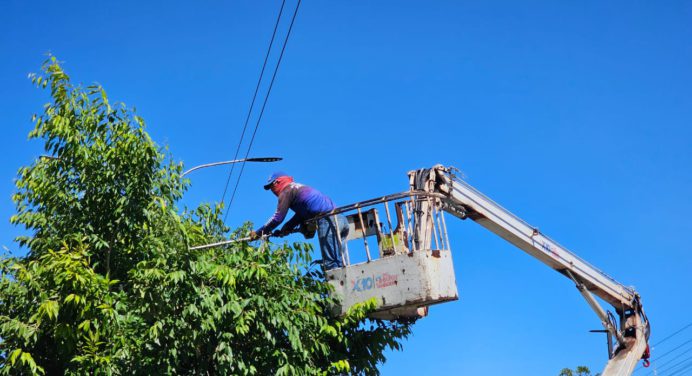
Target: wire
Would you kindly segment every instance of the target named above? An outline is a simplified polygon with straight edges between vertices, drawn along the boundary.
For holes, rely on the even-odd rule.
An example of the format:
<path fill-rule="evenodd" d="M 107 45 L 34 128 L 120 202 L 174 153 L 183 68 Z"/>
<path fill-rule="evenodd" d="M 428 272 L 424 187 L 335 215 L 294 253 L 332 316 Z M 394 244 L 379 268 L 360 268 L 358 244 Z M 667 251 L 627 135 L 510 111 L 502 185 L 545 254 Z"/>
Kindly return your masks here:
<path fill-rule="evenodd" d="M 684 355 L 692 351 L 692 348 L 691 348 L 678 354 L 674 357 L 663 363 L 659 364 L 655 364 L 655 366 L 657 369 L 661 367 L 663 367 L 678 359 Z"/>
<path fill-rule="evenodd" d="M 673 349 L 666 352 L 660 355 L 655 359 L 651 359 L 651 364 L 653 364 L 660 361 L 662 357 L 663 358 L 664 358 L 673 352 L 677 350 L 691 342 L 692 342 L 692 339 L 689 339 Z M 644 369 L 646 369 L 642 366 L 640 366 L 631 373 L 635 373 Z"/>
<path fill-rule="evenodd" d="M 651 345 L 654 347 L 664 342 L 674 336 L 678 334 L 689 327 L 692 326 L 692 323 L 690 323 L 688 324 L 682 328 L 668 336 L 656 343 L 657 344 Z"/>
<path fill-rule="evenodd" d="M 688 373 L 687 371 L 688 371 L 692 370 L 692 362 L 690 362 L 684 365 L 684 366 L 673 373 L 672 373 L 667 376 L 680 376 L 684 375 Z M 679 373 L 681 372 L 686 372 L 684 373 Z"/>
<path fill-rule="evenodd" d="M 282 15 L 285 3 L 286 0 L 283 0 L 278 14 L 271 38 L 257 83 L 249 109 L 246 118 L 241 135 L 233 160 L 236 160 L 243 141 L 244 137 L 249 121 L 257 96 L 262 80 L 268 60 Z M 228 187 L 234 170 L 235 164 L 232 164 L 224 189 L 221 200 L 219 201 L 224 202 Z"/>
<path fill-rule="evenodd" d="M 655 344 L 650 347 L 654 348 L 664 342 L 678 334 L 686 329 L 691 326 L 692 326 L 692 323 L 689 323 L 673 333 L 669 335 Z M 688 343 L 692 340 L 688 340 L 688 341 L 677 347 L 660 356 L 659 356 L 653 361 L 657 360 Z M 640 365 L 639 367 L 634 370 L 634 372 L 636 372 L 644 368 L 644 367 Z"/>
<path fill-rule="evenodd" d="M 652 372 L 649 374 L 654 374 L 655 371 L 657 375 L 659 375 L 663 372 L 673 372 L 673 374 L 677 373 L 687 368 L 689 366 L 687 365 L 692 365 L 692 361 L 691 363 L 692 357 L 689 357 L 673 365 L 663 369 L 651 371 Z M 685 365 L 681 368 L 677 369 L 674 368 L 684 364 Z"/>
<path fill-rule="evenodd" d="M 284 40 L 283 46 L 280 54 L 273 74 L 261 109 L 247 150 L 245 157 L 249 155 L 251 149 L 258 129 L 269 97 L 277 74 L 294 24 L 302 0 L 298 0 L 288 31 Z M 243 162 L 230 200 L 228 208 L 224 217 L 224 222 L 225 222 L 231 207 L 244 170 L 245 162 Z"/>
<path fill-rule="evenodd" d="M 679 349 L 689 343 L 692 342 L 692 339 L 691 339 L 687 341 L 682 343 L 682 344 L 667 352 L 659 356 L 655 359 L 655 361 L 659 361 L 662 358 Z"/>

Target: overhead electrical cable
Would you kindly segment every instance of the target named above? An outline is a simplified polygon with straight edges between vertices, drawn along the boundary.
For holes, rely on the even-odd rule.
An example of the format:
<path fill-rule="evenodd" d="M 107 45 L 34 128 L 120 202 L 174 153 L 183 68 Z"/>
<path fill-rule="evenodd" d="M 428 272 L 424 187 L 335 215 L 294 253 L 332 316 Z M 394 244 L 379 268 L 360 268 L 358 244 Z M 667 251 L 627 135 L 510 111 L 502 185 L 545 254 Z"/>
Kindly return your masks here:
<path fill-rule="evenodd" d="M 280 22 L 285 4 L 285 0 L 283 0 L 277 17 L 273 31 L 261 70 L 252 99 L 246 118 L 237 148 L 234 155 L 233 160 L 237 160 L 237 158 L 249 121 L 259 90 L 265 70 Z M 223 192 L 222 197 L 220 202 L 224 202 L 228 187 L 234 170 L 235 164 L 232 164 Z"/>
<path fill-rule="evenodd" d="M 653 364 L 659 366 L 661 366 L 656 364 L 663 358 L 672 353 L 680 349 L 691 342 L 692 342 L 692 339 L 690 339 L 676 347 L 671 350 L 667 351 L 666 353 L 662 354 L 656 358 L 651 360 L 651 364 Z M 633 373 L 635 373 L 645 368 L 641 366 L 636 369 Z"/>
<path fill-rule="evenodd" d="M 663 358 L 679 349 L 680 349 L 691 342 L 692 342 L 692 339 L 691 339 L 684 342 L 678 346 L 657 357 L 654 361 L 659 361 Z"/>
<path fill-rule="evenodd" d="M 689 323 L 673 333 L 667 336 L 653 345 L 650 345 L 652 349 L 668 340 L 691 326 L 692 326 L 692 323 Z M 692 340 L 690 340 L 672 350 L 669 351 L 653 360 L 654 361 L 658 360 L 664 356 L 672 352 L 686 344 Z M 642 369 L 644 369 L 644 367 L 640 365 L 640 366 L 635 369 L 634 372 L 636 372 Z"/>
<path fill-rule="evenodd" d="M 692 351 L 692 348 L 690 348 L 678 354 L 665 362 L 658 364 L 654 364 L 654 365 L 657 369 L 665 366 L 680 358 L 684 355 Z M 649 373 L 651 374 L 654 372 L 653 371 Z"/>
<path fill-rule="evenodd" d="M 678 334 L 689 327 L 691 327 L 692 325 L 692 323 L 690 323 L 673 333 L 656 343 L 657 344 L 651 345 L 654 347 L 661 344 L 662 343 L 669 339 Z"/>
<path fill-rule="evenodd" d="M 302 0 L 298 0 L 286 36 L 274 71 L 257 120 L 245 157 L 245 159 L 249 155 L 267 103 L 269 97 L 277 74 L 294 24 Z M 243 162 L 238 176 L 236 182 L 226 213 L 224 217 L 224 223 L 230 211 L 231 207 L 244 171 L 245 162 Z"/>
<path fill-rule="evenodd" d="M 688 365 L 692 364 L 692 357 L 689 357 L 673 365 L 659 369 L 656 369 L 650 372 L 647 376 L 649 375 L 653 375 L 657 376 L 662 374 L 665 372 L 673 372 L 673 374 L 687 368 Z M 682 365 L 684 366 L 680 368 L 676 368 L 681 366 Z"/>
<path fill-rule="evenodd" d="M 666 375 L 659 375 L 662 376 L 681 376 L 689 374 L 689 371 L 692 371 L 692 362 L 688 362 L 682 367 L 670 374 Z M 680 373 L 683 372 L 685 373 Z"/>

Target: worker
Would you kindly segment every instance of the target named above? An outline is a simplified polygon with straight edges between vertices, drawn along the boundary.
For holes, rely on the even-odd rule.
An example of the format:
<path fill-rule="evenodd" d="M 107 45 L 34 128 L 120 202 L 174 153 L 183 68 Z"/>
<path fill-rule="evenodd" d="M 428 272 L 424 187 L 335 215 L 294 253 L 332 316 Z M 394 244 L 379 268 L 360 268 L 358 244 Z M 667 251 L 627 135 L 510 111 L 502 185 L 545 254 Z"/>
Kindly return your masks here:
<path fill-rule="evenodd" d="M 264 190 L 270 190 L 278 199 L 278 204 L 275 212 L 264 225 L 250 233 L 251 240 L 257 239 L 265 235 L 270 235 L 275 228 L 284 220 L 289 208 L 295 213 L 293 217 L 287 221 L 275 235 L 284 236 L 300 228 L 305 229 L 305 222 L 319 215 L 333 210 L 335 206 L 331 199 L 314 188 L 294 182 L 293 178 L 282 172 L 274 172 L 264 186 Z M 320 218 L 317 222 L 317 231 L 322 257 L 322 263 L 325 270 L 343 267 L 341 255 L 349 229 L 347 219 L 342 215 L 338 214 Z"/>

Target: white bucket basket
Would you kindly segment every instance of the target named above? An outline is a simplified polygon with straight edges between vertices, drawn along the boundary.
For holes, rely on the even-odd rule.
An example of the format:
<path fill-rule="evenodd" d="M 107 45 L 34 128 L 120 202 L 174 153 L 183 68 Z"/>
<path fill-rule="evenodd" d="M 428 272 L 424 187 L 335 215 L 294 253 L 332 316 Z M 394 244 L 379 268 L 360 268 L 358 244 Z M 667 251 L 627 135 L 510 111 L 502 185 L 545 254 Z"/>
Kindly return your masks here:
<path fill-rule="evenodd" d="M 430 305 L 458 299 L 454 268 L 440 199 L 436 195 L 419 192 L 410 192 L 406 194 L 385 197 L 340 208 L 331 213 L 346 214 L 350 234 L 345 238 L 346 245 L 342 259 L 346 267 L 325 271 L 326 278 L 333 288 L 339 304 L 333 308 L 333 313 L 340 316 L 345 314 L 352 305 L 376 298 L 377 310 L 371 314 L 372 318 L 390 320 L 420 318 L 426 316 Z M 367 261 L 352 264 L 348 248 L 349 243 L 361 241 Z M 376 205 L 383 206 L 386 214 L 386 224 L 381 219 Z M 389 201 L 402 198 L 407 200 L 394 202 L 394 210 L 390 212 Z"/>
<path fill-rule="evenodd" d="M 333 308 L 336 315 L 344 315 L 352 305 L 375 298 L 379 308 L 370 316 L 379 319 L 392 320 L 404 318 L 416 318 L 425 316 L 429 305 L 458 299 L 458 295 L 452 261 L 451 251 L 418 251 L 407 254 L 398 254 L 338 269 L 327 271 L 326 275 L 340 301 L 339 305 Z"/>

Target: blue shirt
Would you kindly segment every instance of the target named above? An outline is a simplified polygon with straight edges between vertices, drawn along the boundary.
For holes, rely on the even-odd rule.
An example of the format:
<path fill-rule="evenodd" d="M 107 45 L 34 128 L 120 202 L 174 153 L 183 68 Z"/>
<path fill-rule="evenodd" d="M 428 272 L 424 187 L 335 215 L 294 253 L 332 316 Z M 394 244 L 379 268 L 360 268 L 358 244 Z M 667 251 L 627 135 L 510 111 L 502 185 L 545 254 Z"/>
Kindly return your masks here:
<path fill-rule="evenodd" d="M 333 210 L 336 207 L 330 198 L 313 188 L 299 183 L 291 182 L 282 190 L 278 197 L 278 205 L 276 211 L 264 225 L 255 231 L 260 234 L 269 233 L 274 229 L 284 220 L 289 208 L 296 214 L 283 226 L 282 230 L 292 230 L 304 221 L 312 218 L 317 215 Z"/>

